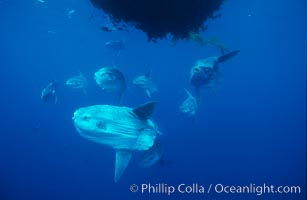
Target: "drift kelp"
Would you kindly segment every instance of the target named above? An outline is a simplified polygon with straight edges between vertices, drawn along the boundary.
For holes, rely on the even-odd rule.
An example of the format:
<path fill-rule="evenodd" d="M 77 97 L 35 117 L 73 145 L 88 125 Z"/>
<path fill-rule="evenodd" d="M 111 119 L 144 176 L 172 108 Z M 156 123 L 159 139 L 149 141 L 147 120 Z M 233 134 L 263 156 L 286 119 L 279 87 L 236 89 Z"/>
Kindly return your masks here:
<path fill-rule="evenodd" d="M 217 16 L 216 13 L 220 8 L 224 0 L 150 0 L 90 0 L 94 6 L 101 9 L 113 18 L 113 23 L 117 23 L 122 21 L 135 24 L 135 27 L 144 31 L 147 35 L 149 40 L 165 37 L 169 32 L 174 38 L 188 38 L 191 31 L 198 32 L 204 28 L 203 26 L 206 21 Z"/>

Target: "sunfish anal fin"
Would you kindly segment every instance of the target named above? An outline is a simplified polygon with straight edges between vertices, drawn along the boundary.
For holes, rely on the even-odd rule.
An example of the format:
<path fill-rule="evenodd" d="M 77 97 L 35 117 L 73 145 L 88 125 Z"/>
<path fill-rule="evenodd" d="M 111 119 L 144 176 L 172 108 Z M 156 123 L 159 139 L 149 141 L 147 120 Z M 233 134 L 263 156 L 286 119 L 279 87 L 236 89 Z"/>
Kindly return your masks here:
<path fill-rule="evenodd" d="M 133 112 L 138 116 L 145 120 L 149 118 L 152 114 L 154 110 L 156 103 L 155 101 L 152 101 L 148 102 L 137 107 L 133 109 Z"/>
<path fill-rule="evenodd" d="M 116 150 L 116 155 L 115 168 L 115 172 L 114 181 L 117 182 L 122 175 L 125 170 L 127 167 L 132 156 L 132 153 L 128 151 L 124 150 Z"/>

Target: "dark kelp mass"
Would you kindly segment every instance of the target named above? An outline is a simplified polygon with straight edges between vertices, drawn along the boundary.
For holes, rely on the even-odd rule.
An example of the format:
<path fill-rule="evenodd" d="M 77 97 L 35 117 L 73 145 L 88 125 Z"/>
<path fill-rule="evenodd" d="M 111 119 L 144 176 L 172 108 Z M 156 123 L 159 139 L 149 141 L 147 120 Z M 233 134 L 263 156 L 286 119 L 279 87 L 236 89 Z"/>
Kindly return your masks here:
<path fill-rule="evenodd" d="M 122 21 L 135 24 L 135 27 L 144 31 L 147 35 L 149 40 L 159 39 L 164 37 L 169 33 L 176 39 L 189 38 L 189 31 L 198 32 L 203 29 L 204 22 L 211 18 L 216 18 L 216 14 L 224 0 L 91 0 L 92 4 L 96 7 L 101 9 L 112 17 L 116 23 L 116 21 Z"/>

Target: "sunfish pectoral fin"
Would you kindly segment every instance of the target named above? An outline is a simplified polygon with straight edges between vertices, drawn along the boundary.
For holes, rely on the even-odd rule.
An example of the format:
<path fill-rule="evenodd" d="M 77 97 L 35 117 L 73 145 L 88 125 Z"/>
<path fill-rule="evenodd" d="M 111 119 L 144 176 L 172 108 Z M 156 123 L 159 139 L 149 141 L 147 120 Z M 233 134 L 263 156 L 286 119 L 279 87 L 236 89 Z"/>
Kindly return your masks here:
<path fill-rule="evenodd" d="M 145 91 L 148 97 L 151 98 L 151 94 L 149 90 L 150 89 L 145 89 Z"/>
<path fill-rule="evenodd" d="M 145 120 L 149 118 L 152 114 L 154 110 L 156 103 L 155 101 L 151 101 L 149 102 L 148 102 L 137 107 L 133 109 L 133 113 L 134 113 L 138 116 Z"/>
<path fill-rule="evenodd" d="M 193 97 L 191 93 L 185 88 L 184 89 L 188 97 Z"/>
<path fill-rule="evenodd" d="M 132 153 L 130 151 L 122 150 L 117 150 L 116 153 L 115 169 L 115 173 L 114 180 L 116 183 L 122 175 L 125 170 L 127 167 L 132 156 Z"/>
<path fill-rule="evenodd" d="M 223 62 L 230 59 L 231 58 L 236 55 L 241 51 L 239 50 L 234 50 L 236 51 L 232 51 L 224 55 L 218 57 L 218 62 Z"/>

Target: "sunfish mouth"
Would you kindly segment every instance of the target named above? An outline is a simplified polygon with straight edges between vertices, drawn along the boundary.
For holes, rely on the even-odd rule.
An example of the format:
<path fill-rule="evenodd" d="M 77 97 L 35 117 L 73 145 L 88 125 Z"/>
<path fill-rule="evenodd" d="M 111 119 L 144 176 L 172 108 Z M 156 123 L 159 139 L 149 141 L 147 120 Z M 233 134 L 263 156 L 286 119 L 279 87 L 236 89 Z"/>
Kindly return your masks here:
<path fill-rule="evenodd" d="M 77 111 L 75 112 L 74 113 L 72 119 L 75 123 L 75 119 L 76 120 L 79 118 L 77 117 L 81 115 L 78 113 L 78 111 Z"/>

